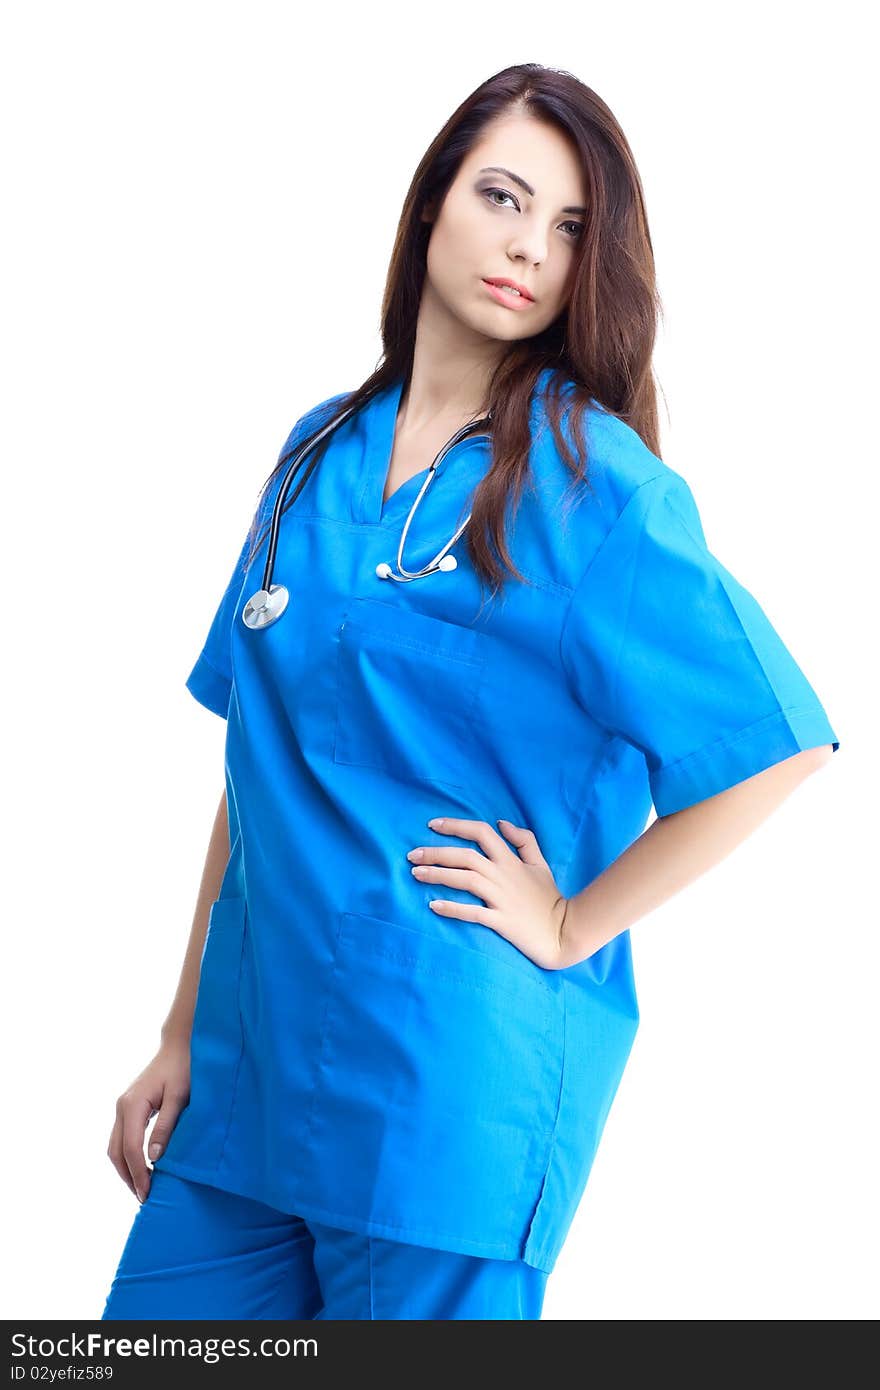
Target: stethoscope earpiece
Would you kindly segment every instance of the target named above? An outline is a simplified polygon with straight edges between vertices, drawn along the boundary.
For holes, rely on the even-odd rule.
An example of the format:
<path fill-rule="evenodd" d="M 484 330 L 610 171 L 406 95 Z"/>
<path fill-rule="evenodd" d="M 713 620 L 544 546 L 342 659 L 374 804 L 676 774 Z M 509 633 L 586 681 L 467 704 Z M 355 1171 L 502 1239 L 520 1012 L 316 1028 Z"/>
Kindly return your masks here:
<path fill-rule="evenodd" d="M 395 574 L 388 562 L 380 562 L 376 567 L 376 574 L 381 579 L 393 578 L 399 581 L 407 581 L 414 578 L 424 577 L 428 574 L 440 571 L 445 572 L 451 572 L 457 568 L 457 558 L 453 555 L 447 553 L 437 563 L 411 575 Z"/>

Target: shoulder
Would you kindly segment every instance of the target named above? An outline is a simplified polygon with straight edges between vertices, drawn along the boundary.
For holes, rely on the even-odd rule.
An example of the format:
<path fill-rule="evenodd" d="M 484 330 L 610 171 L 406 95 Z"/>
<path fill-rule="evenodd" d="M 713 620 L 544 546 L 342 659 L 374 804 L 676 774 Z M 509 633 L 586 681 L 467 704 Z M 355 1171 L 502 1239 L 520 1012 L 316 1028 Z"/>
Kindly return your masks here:
<path fill-rule="evenodd" d="M 552 432 L 547 401 L 550 390 L 559 395 L 561 406 L 560 424 L 564 438 L 574 453 L 576 437 L 572 429 L 572 410 L 580 406 L 586 453 L 587 484 L 575 484 L 576 508 L 601 517 L 604 530 L 610 529 L 625 511 L 632 513 L 654 506 L 662 497 L 685 510 L 694 503 L 686 480 L 652 451 L 633 427 L 591 397 L 585 388 L 567 376 L 546 368 L 540 375 L 531 404 L 533 465 L 546 483 L 555 476 L 560 489 L 570 489 L 575 479 L 560 453 Z"/>
<path fill-rule="evenodd" d="M 335 408 L 345 399 L 351 395 L 351 391 L 343 391 L 320 401 L 311 407 L 298 418 L 289 433 L 282 448 L 282 456 L 322 425 L 333 413 Z"/>

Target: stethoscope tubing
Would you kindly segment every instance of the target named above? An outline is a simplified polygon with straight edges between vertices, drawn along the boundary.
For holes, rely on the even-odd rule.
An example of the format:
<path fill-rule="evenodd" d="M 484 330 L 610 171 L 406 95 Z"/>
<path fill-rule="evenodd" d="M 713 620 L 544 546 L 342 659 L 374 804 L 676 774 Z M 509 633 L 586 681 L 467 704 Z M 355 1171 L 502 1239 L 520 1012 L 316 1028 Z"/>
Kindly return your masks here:
<path fill-rule="evenodd" d="M 269 591 L 280 529 L 281 518 L 286 497 L 295 476 L 307 456 L 314 451 L 325 437 L 343 424 L 354 412 L 353 407 L 320 429 L 317 434 L 310 438 L 295 456 L 288 469 L 274 505 L 268 546 L 261 587 L 264 591 Z M 293 505 L 317 465 L 317 459 L 315 458 L 300 483 L 291 501 Z"/>
<path fill-rule="evenodd" d="M 426 566 L 417 571 L 408 571 L 402 562 L 407 535 L 414 516 L 422 499 L 435 476 L 437 467 L 449 451 L 463 438 L 470 437 L 471 432 L 483 427 L 491 418 L 491 410 L 486 417 L 461 427 L 446 443 L 431 464 L 425 479 L 405 521 L 398 546 L 397 561 L 398 572 L 388 571 L 386 576 L 404 583 L 422 577 L 444 567 L 441 562 L 462 535 L 470 519 L 470 512 L 450 539 Z"/>
<path fill-rule="evenodd" d="M 277 620 L 287 607 L 288 593 L 284 585 L 271 586 L 282 515 L 286 498 L 294 479 L 308 457 L 326 437 L 344 424 L 359 407 L 352 406 L 324 426 L 302 446 L 289 464 L 273 507 L 266 558 L 263 571 L 261 589 L 248 600 L 242 614 L 246 626 L 256 630 Z M 376 567 L 379 578 L 392 578 L 400 582 L 409 582 L 439 571 L 448 571 L 456 568 L 456 559 L 448 553 L 463 533 L 470 519 L 470 512 L 450 539 L 427 565 L 416 571 L 408 571 L 403 563 L 404 548 L 411 523 L 422 499 L 436 475 L 437 467 L 456 444 L 466 437 L 477 437 L 476 433 L 490 423 L 492 416 L 491 408 L 485 417 L 468 422 L 454 433 L 435 457 L 404 524 L 398 547 L 396 573 L 384 562 Z M 313 458 L 291 498 L 291 504 L 295 502 L 317 465 L 317 458 Z"/>

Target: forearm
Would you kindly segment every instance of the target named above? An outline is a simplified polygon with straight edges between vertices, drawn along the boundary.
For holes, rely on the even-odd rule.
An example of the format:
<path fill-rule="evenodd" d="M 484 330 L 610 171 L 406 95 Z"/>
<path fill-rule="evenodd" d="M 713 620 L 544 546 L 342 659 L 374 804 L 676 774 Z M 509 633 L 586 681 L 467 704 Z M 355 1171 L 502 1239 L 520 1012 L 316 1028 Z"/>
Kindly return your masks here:
<path fill-rule="evenodd" d="M 681 811 L 657 819 L 627 849 L 581 892 L 569 899 L 561 933 L 561 951 L 565 966 L 585 959 L 724 859 L 763 822 L 806 776 L 830 759 L 832 752 L 830 744 L 819 748 L 803 751 L 730 788 Z"/>
<path fill-rule="evenodd" d="M 228 863 L 230 850 L 226 793 L 224 788 L 211 832 L 191 929 L 180 977 L 172 1005 L 161 1029 L 162 1040 L 189 1040 L 199 980 L 201 957 L 207 930 L 211 905 L 218 897 L 224 873 Z"/>

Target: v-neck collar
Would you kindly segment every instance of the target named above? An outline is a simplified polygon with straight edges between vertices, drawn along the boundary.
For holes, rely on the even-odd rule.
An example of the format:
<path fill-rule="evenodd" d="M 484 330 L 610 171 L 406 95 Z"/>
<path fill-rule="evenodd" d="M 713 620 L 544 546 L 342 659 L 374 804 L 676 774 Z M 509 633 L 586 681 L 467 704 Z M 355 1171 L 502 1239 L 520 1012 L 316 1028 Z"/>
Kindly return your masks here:
<path fill-rule="evenodd" d="M 409 511 L 430 470 L 433 458 L 419 471 L 400 484 L 387 500 L 383 502 L 383 495 L 391 463 L 398 411 L 405 379 L 401 376 L 374 397 L 364 409 L 365 460 L 363 465 L 364 479 L 357 503 L 358 519 L 365 523 L 382 527 L 397 525 Z M 445 459 L 438 468 L 438 479 L 446 467 Z M 469 436 L 457 448 L 472 442 Z M 474 436 L 475 443 L 480 436 Z"/>
<path fill-rule="evenodd" d="M 383 504 L 383 495 L 392 457 L 397 417 L 405 379 L 401 376 L 383 390 L 368 403 L 364 411 L 365 439 L 364 479 L 358 501 L 359 520 L 376 525 L 386 525 L 391 513 L 396 510 L 401 493 L 410 492 L 416 483 L 420 486 L 427 469 L 407 480 Z"/>

